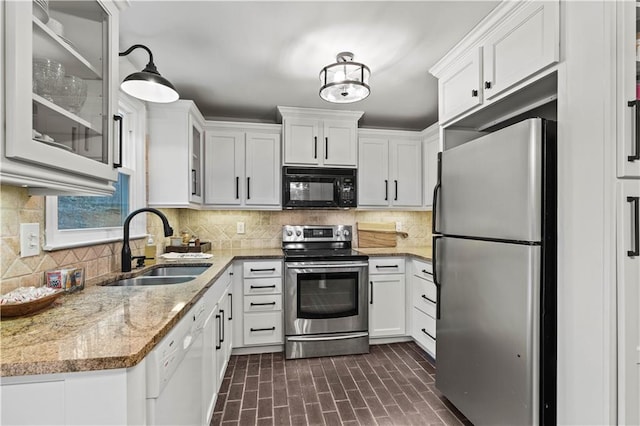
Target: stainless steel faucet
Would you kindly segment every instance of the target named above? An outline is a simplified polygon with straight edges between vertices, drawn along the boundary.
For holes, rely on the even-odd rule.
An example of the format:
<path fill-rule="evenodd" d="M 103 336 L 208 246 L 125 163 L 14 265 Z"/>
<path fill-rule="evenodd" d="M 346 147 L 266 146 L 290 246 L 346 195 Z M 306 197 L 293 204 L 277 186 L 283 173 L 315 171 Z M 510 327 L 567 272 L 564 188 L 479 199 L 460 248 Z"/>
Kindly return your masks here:
<path fill-rule="evenodd" d="M 132 268 L 131 266 L 132 258 L 129 243 L 130 223 L 133 217 L 142 212 L 150 212 L 159 216 L 163 223 L 164 235 L 166 237 L 173 235 L 173 230 L 164 214 L 158 210 L 153 208 L 141 208 L 130 213 L 124 221 L 123 230 L 123 245 L 121 253 L 121 264 L 122 272 L 130 272 Z"/>

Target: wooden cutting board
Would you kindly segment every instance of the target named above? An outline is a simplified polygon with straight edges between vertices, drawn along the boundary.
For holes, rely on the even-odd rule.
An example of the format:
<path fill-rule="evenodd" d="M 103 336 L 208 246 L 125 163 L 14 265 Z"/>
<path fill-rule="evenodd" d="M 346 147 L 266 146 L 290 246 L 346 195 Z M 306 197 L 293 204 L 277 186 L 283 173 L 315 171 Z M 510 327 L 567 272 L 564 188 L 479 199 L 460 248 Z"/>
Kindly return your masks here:
<path fill-rule="evenodd" d="M 409 234 L 395 231 L 395 222 L 373 222 L 371 223 L 360 222 L 356 223 L 358 234 L 358 247 L 363 248 L 373 248 L 396 247 L 397 243 L 396 239 L 396 235 L 399 234 L 406 238 Z"/>

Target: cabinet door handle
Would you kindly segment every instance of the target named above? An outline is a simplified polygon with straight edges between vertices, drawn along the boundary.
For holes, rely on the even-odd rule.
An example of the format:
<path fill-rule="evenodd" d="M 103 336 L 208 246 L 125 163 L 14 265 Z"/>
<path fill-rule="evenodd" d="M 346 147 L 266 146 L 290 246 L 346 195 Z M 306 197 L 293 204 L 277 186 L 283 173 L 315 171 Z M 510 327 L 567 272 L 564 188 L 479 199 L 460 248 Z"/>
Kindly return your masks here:
<path fill-rule="evenodd" d="M 627 156 L 627 161 L 632 162 L 637 161 L 635 160 L 640 160 L 640 109 L 638 106 L 639 100 L 635 100 L 633 101 L 629 101 L 628 104 L 629 107 L 633 107 L 635 110 L 635 122 L 634 120 L 635 128 L 635 154 Z"/>
<path fill-rule="evenodd" d="M 429 272 L 425 269 L 424 268 L 421 272 L 428 275 L 433 276 L 433 273 Z"/>
<path fill-rule="evenodd" d="M 236 180 L 236 194 L 235 198 L 238 199 L 239 199 L 239 178 L 237 175 Z"/>
<path fill-rule="evenodd" d="M 197 182 L 197 178 L 196 171 L 195 169 L 191 169 L 192 175 L 192 193 L 190 194 L 194 195 L 198 192 L 196 190 Z"/>
<path fill-rule="evenodd" d="M 114 162 L 113 165 L 114 168 L 121 168 L 122 166 L 122 160 L 123 138 L 123 117 L 120 115 L 115 115 L 114 114 L 113 119 L 118 122 L 119 130 L 118 155 L 119 159 L 118 162 Z"/>
<path fill-rule="evenodd" d="M 233 294 L 231 293 L 228 294 L 229 298 L 229 315 L 228 320 L 233 320 Z"/>
<path fill-rule="evenodd" d="M 276 271 L 276 268 L 250 268 L 250 271 L 253 272 L 261 272 Z"/>
<path fill-rule="evenodd" d="M 250 289 L 259 289 L 270 288 L 274 288 L 277 286 L 275 285 L 264 285 L 258 286 L 250 285 Z"/>
<path fill-rule="evenodd" d="M 634 217 L 632 220 L 633 227 L 635 228 L 633 237 L 634 241 L 633 246 L 633 250 L 627 251 L 628 257 L 640 256 L 640 197 L 632 197 L 630 196 L 626 198 L 626 202 L 633 203 L 634 207 Z"/>
<path fill-rule="evenodd" d="M 491 81 L 485 81 L 484 86 L 485 89 L 491 89 L 492 85 Z"/>
<path fill-rule="evenodd" d="M 427 332 L 425 328 L 422 328 L 421 331 L 429 337 L 435 341 L 437 339 L 429 333 Z"/>
<path fill-rule="evenodd" d="M 271 305 L 275 306 L 276 304 L 275 300 L 274 302 L 262 302 L 258 303 L 250 302 L 250 306 L 264 306 Z"/>
<path fill-rule="evenodd" d="M 317 136 L 314 136 L 314 159 L 317 159 Z"/>
<path fill-rule="evenodd" d="M 221 349 L 221 345 L 220 336 L 222 332 L 221 329 L 221 320 L 220 322 L 221 316 L 219 315 L 215 315 L 216 320 L 218 323 L 218 342 L 215 347 L 216 351 L 217 350 Z"/>
<path fill-rule="evenodd" d="M 474 97 L 478 97 L 478 91 L 477 89 L 473 89 L 471 92 L 471 96 Z"/>
<path fill-rule="evenodd" d="M 369 304 L 372 305 L 373 303 L 373 281 L 370 281 L 370 299 Z"/>
<path fill-rule="evenodd" d="M 265 331 L 275 331 L 275 326 L 271 327 L 263 328 L 250 328 L 251 333 L 252 332 Z"/>
<path fill-rule="evenodd" d="M 387 201 L 388 201 L 388 180 L 383 181 L 385 182 L 385 196 L 384 200 Z"/>
<path fill-rule="evenodd" d="M 220 341 L 220 343 L 224 342 L 225 328 L 224 319 L 225 313 L 224 315 L 224 310 L 220 310 L 221 316 L 222 331 Z"/>
<path fill-rule="evenodd" d="M 397 201 L 398 199 L 398 180 L 394 180 L 395 186 L 395 194 L 394 201 Z"/>
<path fill-rule="evenodd" d="M 420 296 L 422 297 L 422 298 L 432 303 L 436 304 L 436 301 L 433 300 L 429 298 L 424 294 Z"/>
<path fill-rule="evenodd" d="M 399 265 L 395 264 L 397 265 L 378 265 L 374 266 L 378 269 L 389 268 L 399 268 Z"/>
<path fill-rule="evenodd" d="M 328 159 L 328 137 L 325 137 L 325 159 Z"/>
<path fill-rule="evenodd" d="M 250 199 L 250 177 L 247 177 L 247 199 Z"/>

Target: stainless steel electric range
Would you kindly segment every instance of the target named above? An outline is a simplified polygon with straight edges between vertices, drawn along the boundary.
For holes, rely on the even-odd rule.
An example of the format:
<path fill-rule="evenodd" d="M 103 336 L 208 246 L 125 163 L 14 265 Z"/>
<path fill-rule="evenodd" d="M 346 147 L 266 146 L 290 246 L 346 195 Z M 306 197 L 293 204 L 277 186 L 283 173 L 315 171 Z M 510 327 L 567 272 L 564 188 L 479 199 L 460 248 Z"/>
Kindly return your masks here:
<path fill-rule="evenodd" d="M 284 314 L 285 318 L 285 355 L 286 359 L 365 353 L 369 353 L 368 314 L 368 256 L 352 251 L 352 226 L 298 225 L 285 225 L 282 232 L 285 272 Z"/>

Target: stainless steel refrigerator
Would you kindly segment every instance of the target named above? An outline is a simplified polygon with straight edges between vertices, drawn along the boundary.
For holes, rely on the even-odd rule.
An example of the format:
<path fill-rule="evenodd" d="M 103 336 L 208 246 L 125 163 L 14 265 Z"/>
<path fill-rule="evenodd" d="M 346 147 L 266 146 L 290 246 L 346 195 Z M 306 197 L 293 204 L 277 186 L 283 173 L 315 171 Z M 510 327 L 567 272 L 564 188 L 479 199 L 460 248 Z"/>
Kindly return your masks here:
<path fill-rule="evenodd" d="M 434 192 L 433 243 L 434 276 L 438 292 L 436 386 L 474 425 L 556 424 L 556 127 L 555 122 L 533 117 L 440 153 L 438 183 Z"/>

